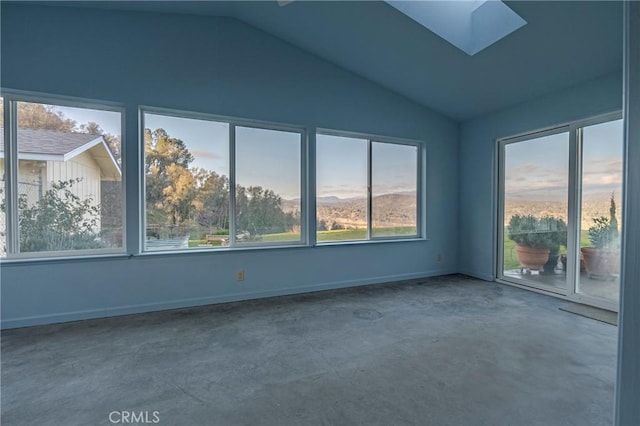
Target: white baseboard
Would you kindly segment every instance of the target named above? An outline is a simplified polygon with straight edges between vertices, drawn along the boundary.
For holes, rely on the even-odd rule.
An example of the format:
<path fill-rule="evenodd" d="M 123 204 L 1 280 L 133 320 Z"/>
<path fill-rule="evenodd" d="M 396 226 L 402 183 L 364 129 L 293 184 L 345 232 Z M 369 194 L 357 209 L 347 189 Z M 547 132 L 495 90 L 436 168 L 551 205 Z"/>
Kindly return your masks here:
<path fill-rule="evenodd" d="M 452 274 L 457 272 L 452 270 L 432 270 L 409 274 L 401 274 L 370 278 L 362 280 L 349 280 L 318 284 L 307 286 L 293 287 L 256 292 L 244 293 L 237 293 L 228 295 L 183 299 L 154 303 L 112 307 L 107 307 L 103 309 L 98 309 L 50 314 L 27 317 L 23 317 L 1 320 L 0 329 L 9 329 L 50 324 L 109 317 L 199 306 L 248 300 L 313 292 L 383 283 Z"/>

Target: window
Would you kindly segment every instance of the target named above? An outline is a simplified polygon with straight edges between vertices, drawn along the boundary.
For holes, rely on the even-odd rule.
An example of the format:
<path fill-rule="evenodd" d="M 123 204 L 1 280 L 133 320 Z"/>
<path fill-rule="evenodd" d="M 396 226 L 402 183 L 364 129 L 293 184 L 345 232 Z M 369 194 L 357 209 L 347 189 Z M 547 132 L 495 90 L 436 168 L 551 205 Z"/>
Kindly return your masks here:
<path fill-rule="evenodd" d="M 619 297 L 620 247 L 623 175 L 623 123 L 618 114 L 610 114 L 551 129 L 499 141 L 500 153 L 500 184 L 498 278 L 508 281 L 563 295 L 576 302 L 596 305 L 609 309 L 616 309 Z"/>
<path fill-rule="evenodd" d="M 2 237 L 2 256 L 13 257 L 29 255 L 38 257 L 99 252 L 123 252 L 124 192 L 122 175 L 121 136 L 122 113 L 102 106 L 80 107 L 75 103 L 42 103 L 5 96 L 2 109 L 8 108 L 11 121 L 2 125 L 0 131 L 9 135 L 9 155 L 5 157 L 4 145 L 0 152 L 3 180 L 1 204 L 3 228 Z"/>
<path fill-rule="evenodd" d="M 377 140 L 331 134 L 319 133 L 316 138 L 317 208 L 317 242 L 353 241 L 377 239 L 417 238 L 421 233 L 419 226 L 419 216 L 420 198 L 419 194 L 420 170 L 420 146 L 416 144 L 392 142 L 382 142 Z"/>
<path fill-rule="evenodd" d="M 246 244 L 254 242 L 301 242 L 300 223 L 301 199 L 301 137 L 300 133 L 244 127 L 236 127 L 236 193 L 235 202 L 236 232 L 235 241 L 239 244 Z"/>
<path fill-rule="evenodd" d="M 145 149 L 145 226 L 144 251 L 163 251 L 261 245 L 302 243 L 301 222 L 302 135 L 300 131 L 277 130 L 255 127 L 193 115 L 173 114 L 148 110 L 143 112 Z"/>
<path fill-rule="evenodd" d="M 417 236 L 417 204 L 418 146 L 372 142 L 371 147 L 372 154 L 371 165 L 371 184 L 372 224 L 371 229 L 373 237 Z"/>

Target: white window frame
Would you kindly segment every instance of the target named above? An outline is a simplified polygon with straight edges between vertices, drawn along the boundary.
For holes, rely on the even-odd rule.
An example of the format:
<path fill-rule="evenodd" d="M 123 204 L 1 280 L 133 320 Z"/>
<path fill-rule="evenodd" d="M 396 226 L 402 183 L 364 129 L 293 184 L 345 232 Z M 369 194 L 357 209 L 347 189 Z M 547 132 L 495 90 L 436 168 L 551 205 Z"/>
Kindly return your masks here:
<path fill-rule="evenodd" d="M 146 255 L 228 251 L 277 248 L 282 247 L 309 247 L 308 234 L 308 223 L 307 170 L 308 134 L 306 128 L 294 125 L 247 119 L 151 106 L 139 106 L 140 165 L 140 201 L 141 205 L 140 226 L 140 253 Z M 218 247 L 203 247 L 182 249 L 150 250 L 145 248 L 146 232 L 146 177 L 144 172 L 145 162 L 144 142 L 145 114 L 152 114 L 180 118 L 210 121 L 228 124 L 229 128 L 229 185 L 230 189 L 229 198 L 229 245 Z M 296 133 L 300 135 L 300 232 L 300 239 L 295 241 L 271 242 L 252 242 L 237 244 L 236 239 L 236 149 L 236 127 L 242 127 Z"/>
<path fill-rule="evenodd" d="M 0 259 L 2 263 L 23 260 L 38 260 L 86 257 L 95 257 L 125 254 L 127 250 L 126 243 L 127 228 L 126 217 L 126 156 L 125 141 L 126 129 L 125 125 L 126 112 L 123 104 L 113 102 L 16 90 L 1 88 L 0 95 L 3 99 L 4 113 L 4 138 L 5 168 L 5 195 L 6 257 Z M 120 114 L 120 139 L 122 202 L 122 247 L 116 248 L 90 249 L 55 251 L 20 252 L 18 212 L 17 198 L 18 194 L 18 158 L 17 135 L 18 127 L 17 102 L 25 102 L 66 107 L 80 108 L 115 112 Z"/>
<path fill-rule="evenodd" d="M 580 267 L 577 256 L 567 256 L 566 288 L 562 289 L 552 288 L 524 278 L 519 280 L 511 279 L 505 276 L 503 268 L 504 260 L 504 211 L 505 195 L 504 191 L 505 163 L 505 148 L 508 144 L 521 142 L 541 137 L 567 132 L 569 136 L 568 193 L 567 249 L 579 250 L 580 238 L 580 215 L 582 207 L 581 199 L 582 189 L 582 166 L 583 162 L 582 149 L 583 144 L 582 131 L 585 127 L 619 120 L 623 118 L 620 110 L 598 115 L 508 137 L 501 138 L 496 141 L 498 167 L 495 184 L 498 203 L 495 218 L 496 233 L 495 248 L 496 256 L 495 273 L 496 281 L 502 283 L 551 295 L 557 297 L 614 311 L 618 311 L 618 302 L 603 298 L 576 292 Z"/>
<path fill-rule="evenodd" d="M 317 149 L 317 136 L 321 135 L 350 138 L 365 140 L 367 144 L 367 224 L 366 239 L 358 240 L 343 240 L 322 242 L 316 240 L 316 246 L 326 246 L 350 244 L 365 244 L 385 242 L 402 242 L 418 240 L 427 240 L 426 227 L 426 175 L 427 153 L 426 145 L 423 141 L 408 139 L 329 129 L 316 128 L 316 151 Z M 372 149 L 373 143 L 383 143 L 417 147 L 416 198 L 416 234 L 404 236 L 387 236 L 377 237 L 373 235 L 372 182 L 373 171 L 372 162 Z M 317 229 L 315 229 L 314 239 L 317 239 Z M 317 210 L 314 219 L 314 225 L 317 220 Z M 315 184 L 317 188 L 317 175 Z"/>

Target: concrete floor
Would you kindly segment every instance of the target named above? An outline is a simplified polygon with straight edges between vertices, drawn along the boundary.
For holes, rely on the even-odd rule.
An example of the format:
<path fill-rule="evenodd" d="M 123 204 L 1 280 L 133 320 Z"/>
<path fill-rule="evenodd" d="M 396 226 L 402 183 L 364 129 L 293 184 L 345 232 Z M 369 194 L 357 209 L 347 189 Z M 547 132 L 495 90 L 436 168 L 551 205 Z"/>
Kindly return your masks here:
<path fill-rule="evenodd" d="M 557 310 L 567 302 L 523 290 L 458 275 L 271 299 L 6 331 L 2 333 L 2 425 L 107 425 L 112 411 L 149 411 L 148 421 L 154 420 L 153 411 L 158 411 L 159 425 L 412 425 L 603 425 L 612 424 L 617 327 Z"/>

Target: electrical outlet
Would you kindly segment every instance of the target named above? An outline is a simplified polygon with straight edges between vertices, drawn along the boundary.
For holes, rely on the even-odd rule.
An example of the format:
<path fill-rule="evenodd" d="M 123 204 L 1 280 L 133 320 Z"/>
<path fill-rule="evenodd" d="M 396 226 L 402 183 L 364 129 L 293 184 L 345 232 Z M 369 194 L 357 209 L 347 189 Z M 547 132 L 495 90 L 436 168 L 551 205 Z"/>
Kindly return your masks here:
<path fill-rule="evenodd" d="M 239 281 L 244 281 L 245 277 L 244 271 L 241 270 L 236 273 L 236 280 Z"/>

